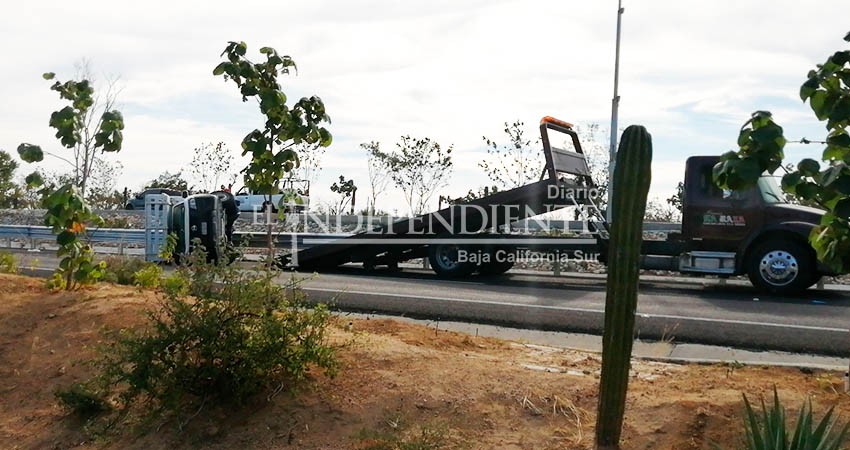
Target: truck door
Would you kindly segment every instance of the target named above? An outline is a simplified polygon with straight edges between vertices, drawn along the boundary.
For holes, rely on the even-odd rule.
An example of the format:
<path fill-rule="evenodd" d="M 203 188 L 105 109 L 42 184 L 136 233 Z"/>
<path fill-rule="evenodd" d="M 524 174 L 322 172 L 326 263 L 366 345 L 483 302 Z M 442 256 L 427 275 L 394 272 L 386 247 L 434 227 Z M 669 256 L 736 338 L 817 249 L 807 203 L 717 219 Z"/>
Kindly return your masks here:
<path fill-rule="evenodd" d="M 243 187 L 238 190 L 234 197 L 238 203 L 239 211 L 248 212 L 253 211 L 253 204 L 251 198 L 250 192 L 247 187 Z"/>
<path fill-rule="evenodd" d="M 715 185 L 712 178 L 712 168 L 717 161 L 717 157 L 694 157 L 689 159 L 686 165 L 686 176 L 683 212 L 683 237 L 694 241 L 696 249 L 723 251 L 735 251 L 739 243 L 747 237 L 752 230 L 760 228 L 763 218 L 760 212 L 762 205 L 761 198 L 756 187 L 740 191 L 722 190 Z"/>

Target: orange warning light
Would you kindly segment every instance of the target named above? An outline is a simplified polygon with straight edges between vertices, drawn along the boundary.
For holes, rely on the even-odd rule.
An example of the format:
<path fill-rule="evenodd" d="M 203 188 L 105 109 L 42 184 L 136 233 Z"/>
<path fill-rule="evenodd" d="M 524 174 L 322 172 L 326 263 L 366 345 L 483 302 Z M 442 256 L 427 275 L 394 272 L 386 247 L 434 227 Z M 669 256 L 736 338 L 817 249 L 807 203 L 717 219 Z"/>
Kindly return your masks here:
<path fill-rule="evenodd" d="M 573 124 L 557 119 L 551 116 L 546 116 L 541 119 L 540 123 L 542 124 L 546 123 L 555 125 L 567 128 L 572 128 Z"/>

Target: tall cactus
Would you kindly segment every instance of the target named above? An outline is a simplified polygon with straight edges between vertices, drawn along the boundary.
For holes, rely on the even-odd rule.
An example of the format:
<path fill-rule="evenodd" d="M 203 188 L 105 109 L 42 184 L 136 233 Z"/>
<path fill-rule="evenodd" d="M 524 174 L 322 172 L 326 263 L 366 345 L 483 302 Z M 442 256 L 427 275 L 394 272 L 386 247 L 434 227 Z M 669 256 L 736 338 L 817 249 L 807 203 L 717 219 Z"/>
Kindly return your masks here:
<path fill-rule="evenodd" d="M 608 253 L 608 268 L 603 339 L 602 366 L 596 427 L 596 449 L 618 449 L 624 414 L 634 330 L 638 286 L 639 264 L 642 236 L 642 227 L 651 175 L 652 144 L 650 135 L 644 127 L 632 125 L 623 132 L 616 159 L 612 205 L 613 210 Z"/>

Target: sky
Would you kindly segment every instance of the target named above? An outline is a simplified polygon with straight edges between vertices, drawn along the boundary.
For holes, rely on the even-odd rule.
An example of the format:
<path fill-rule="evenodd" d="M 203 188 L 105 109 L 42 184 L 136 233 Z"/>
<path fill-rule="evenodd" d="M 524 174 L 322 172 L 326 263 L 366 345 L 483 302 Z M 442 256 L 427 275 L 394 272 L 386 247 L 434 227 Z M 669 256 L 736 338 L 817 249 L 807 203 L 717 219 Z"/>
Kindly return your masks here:
<path fill-rule="evenodd" d="M 195 148 L 207 142 L 225 142 L 238 158 L 242 137 L 264 123 L 255 102 L 243 103 L 235 85 L 211 74 L 229 40 L 248 43 L 248 56 L 260 60 L 259 47 L 270 46 L 292 57 L 298 65 L 298 73 L 281 79 L 289 101 L 316 94 L 326 103 L 334 142 L 325 153 L 318 182 L 311 189 L 314 206 L 335 199 L 328 187 L 343 174 L 368 191 L 367 159 L 359 143 L 378 141 L 390 151 L 402 135 L 431 138 L 444 146 L 453 145 L 454 172 L 443 194 L 457 196 L 489 183 L 478 162 L 487 157 L 482 135 L 506 143 L 503 122 L 523 121 L 532 137 L 542 116 L 550 115 L 575 124 L 610 126 L 613 91 L 617 1 L 413 0 L 210 1 L 74 2 L 47 0 L 6 4 L 0 23 L 4 39 L 0 89 L 0 149 L 14 154 L 21 141 L 41 145 L 44 150 L 67 156 L 48 126 L 49 113 L 65 106 L 40 75 L 51 70 L 63 81 L 73 77 L 75 63 L 88 59 L 98 80 L 119 76 L 119 107 L 125 117 L 124 146 L 117 159 L 125 166 L 118 185 L 135 191 L 164 171 L 187 170 Z M 698 2 L 675 0 L 623 0 L 619 87 L 619 129 L 635 123 L 646 127 L 654 138 L 651 197 L 662 200 L 674 193 L 688 155 L 718 154 L 734 149 L 739 129 L 754 110 L 771 110 L 789 139 L 823 139 L 826 131 L 797 93 L 808 72 L 834 52 L 846 48 L 845 2 L 834 0 L 761 2 L 740 0 Z M 392 188 L 377 202 L 380 209 L 407 211 L 402 195 Z M 820 155 L 820 146 L 788 145 L 788 161 Z M 67 170 L 61 161 L 49 157 L 43 165 L 53 171 Z M 23 163 L 19 175 L 29 174 L 31 167 Z"/>

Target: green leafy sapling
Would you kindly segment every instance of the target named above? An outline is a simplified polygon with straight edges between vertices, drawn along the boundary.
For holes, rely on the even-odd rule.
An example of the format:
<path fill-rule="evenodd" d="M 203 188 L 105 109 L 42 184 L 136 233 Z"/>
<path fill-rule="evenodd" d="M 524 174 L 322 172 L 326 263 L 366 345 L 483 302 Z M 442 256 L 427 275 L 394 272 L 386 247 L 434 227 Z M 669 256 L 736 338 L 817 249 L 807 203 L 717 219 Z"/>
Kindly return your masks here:
<path fill-rule="evenodd" d="M 45 223 L 57 235 L 58 255 L 62 258 L 53 279 L 52 286 L 73 289 L 81 285 L 93 283 L 102 276 L 105 265 L 93 263 L 93 252 L 90 245 L 82 239 L 88 225 L 102 223 L 102 219 L 93 213 L 76 186 L 69 182 L 50 192 L 44 192 Z M 85 126 L 83 118 L 94 103 L 93 90 L 88 80 L 74 81 L 63 82 L 57 81 L 50 88 L 59 93 L 61 99 L 66 100 L 71 104 L 51 114 L 49 125 L 56 130 L 56 137 L 65 148 L 73 149 L 81 140 Z M 118 152 L 122 148 L 124 121 L 120 111 L 104 111 L 95 138 L 95 147 L 104 152 Z M 45 153 L 38 145 L 23 143 L 17 148 L 20 158 L 30 164 L 42 161 Z M 46 190 L 42 176 L 36 171 L 24 178 L 28 187 Z M 43 78 L 50 81 L 55 78 L 54 73 L 44 73 Z"/>
<path fill-rule="evenodd" d="M 262 47 L 259 52 L 265 57 L 265 61 L 254 63 L 246 57 L 247 45 L 243 42 L 230 41 L 221 54 L 226 60 L 215 67 L 212 73 L 236 84 L 244 102 L 252 98 L 256 100 L 265 119 L 263 129 L 255 129 L 246 135 L 242 142 L 243 156 L 250 155 L 250 162 L 242 171 L 245 186 L 266 196 L 267 204 L 271 204 L 271 196 L 280 192 L 280 183 L 288 173 L 300 165 L 295 147 L 300 144 L 314 144 L 325 148 L 332 143 L 331 133 L 321 124 L 330 122 L 323 102 L 318 96 L 304 97 L 290 107 L 278 77 L 283 74 L 289 74 L 291 69 L 297 69 L 292 57 L 279 55 L 273 47 Z M 274 254 L 271 224 L 267 223 L 267 229 L 269 262 Z"/>

